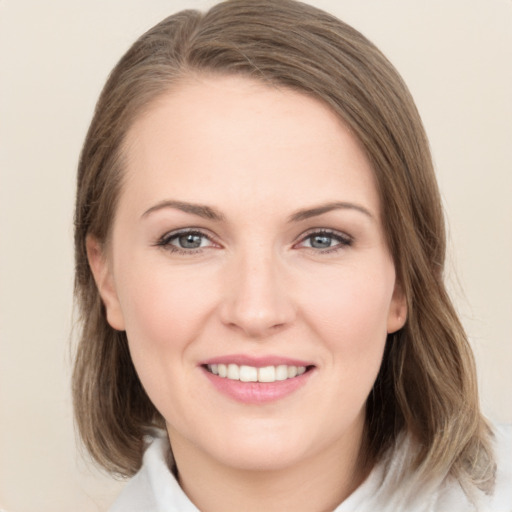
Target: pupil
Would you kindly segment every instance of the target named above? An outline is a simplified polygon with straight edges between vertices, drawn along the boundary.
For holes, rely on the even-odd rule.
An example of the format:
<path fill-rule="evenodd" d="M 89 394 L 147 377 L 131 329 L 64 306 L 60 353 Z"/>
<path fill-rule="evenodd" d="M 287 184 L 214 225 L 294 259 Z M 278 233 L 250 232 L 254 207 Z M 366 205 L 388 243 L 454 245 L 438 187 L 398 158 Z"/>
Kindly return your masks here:
<path fill-rule="evenodd" d="M 331 246 L 331 238 L 330 236 L 322 235 L 315 235 L 317 236 L 313 236 L 311 242 L 311 246 L 315 248 L 327 248 Z"/>
<path fill-rule="evenodd" d="M 179 237 L 179 243 L 182 248 L 192 248 L 190 249 L 199 248 L 201 245 L 201 237 L 200 235 L 192 234 L 186 234 Z"/>

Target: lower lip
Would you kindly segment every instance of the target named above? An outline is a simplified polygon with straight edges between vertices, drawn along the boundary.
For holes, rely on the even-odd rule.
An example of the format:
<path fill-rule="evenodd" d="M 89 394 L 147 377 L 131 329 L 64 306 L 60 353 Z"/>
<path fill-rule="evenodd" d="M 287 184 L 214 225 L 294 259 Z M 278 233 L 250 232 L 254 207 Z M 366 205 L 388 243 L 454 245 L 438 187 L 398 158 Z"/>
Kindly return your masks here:
<path fill-rule="evenodd" d="M 285 398 L 298 390 L 306 384 L 314 370 L 310 369 L 303 374 L 299 376 L 281 381 L 277 381 L 270 383 L 246 382 L 220 377 L 203 368 L 203 372 L 216 389 L 223 394 L 239 402 L 247 404 L 263 404 L 273 402 Z"/>

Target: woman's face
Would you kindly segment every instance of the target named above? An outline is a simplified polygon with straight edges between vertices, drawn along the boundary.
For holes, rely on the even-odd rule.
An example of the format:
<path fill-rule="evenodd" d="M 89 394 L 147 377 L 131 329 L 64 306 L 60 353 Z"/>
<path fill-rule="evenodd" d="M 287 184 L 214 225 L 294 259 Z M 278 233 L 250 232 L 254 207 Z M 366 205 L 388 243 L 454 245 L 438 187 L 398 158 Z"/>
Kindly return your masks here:
<path fill-rule="evenodd" d="M 400 328 L 406 318 L 404 299 L 396 283 L 394 265 L 386 245 L 380 215 L 379 199 L 370 165 L 356 139 L 339 119 L 319 101 L 286 89 L 272 88 L 247 79 L 228 77 L 190 79 L 159 99 L 131 128 L 126 143 L 126 172 L 108 251 L 103 259 L 95 240 L 88 240 L 90 261 L 106 307 L 109 322 L 115 329 L 126 330 L 132 359 L 145 390 L 166 421 L 174 451 L 238 468 L 278 469 L 330 453 L 359 449 L 364 421 L 365 402 L 379 371 L 387 334 Z"/>

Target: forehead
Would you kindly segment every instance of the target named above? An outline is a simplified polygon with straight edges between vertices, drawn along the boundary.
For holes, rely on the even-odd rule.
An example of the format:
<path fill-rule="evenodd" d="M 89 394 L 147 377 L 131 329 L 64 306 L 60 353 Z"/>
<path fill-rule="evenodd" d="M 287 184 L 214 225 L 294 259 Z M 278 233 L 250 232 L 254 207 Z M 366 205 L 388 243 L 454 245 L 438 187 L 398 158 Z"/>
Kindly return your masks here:
<path fill-rule="evenodd" d="M 316 98 L 285 88 L 271 87 L 260 82 L 240 77 L 195 77 L 188 79 L 161 96 L 135 121 L 128 134 L 125 147 L 126 165 L 126 184 L 134 189 L 141 200 L 157 194 L 175 196 L 182 200 L 249 204 L 257 198 L 279 200 L 280 204 L 293 203 L 293 197 L 302 202 L 306 193 L 311 201 L 344 200 L 343 194 L 352 194 L 351 200 L 365 200 L 377 205 L 378 201 L 372 169 L 358 141 L 335 113 Z"/>

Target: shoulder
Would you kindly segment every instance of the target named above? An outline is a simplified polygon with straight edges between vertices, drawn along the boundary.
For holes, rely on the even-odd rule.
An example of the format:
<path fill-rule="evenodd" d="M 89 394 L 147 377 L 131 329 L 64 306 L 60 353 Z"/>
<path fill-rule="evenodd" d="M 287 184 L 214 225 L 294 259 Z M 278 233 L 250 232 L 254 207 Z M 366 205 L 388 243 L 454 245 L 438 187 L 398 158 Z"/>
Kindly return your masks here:
<path fill-rule="evenodd" d="M 500 425 L 495 428 L 495 439 L 494 443 L 497 468 L 495 490 L 493 496 L 493 503 L 496 507 L 489 510 L 512 512 L 512 425 Z"/>
<path fill-rule="evenodd" d="M 427 483 L 417 481 L 412 473 L 404 477 L 404 473 L 415 453 L 414 443 L 405 436 L 399 438 L 396 446 L 373 470 L 365 482 L 344 502 L 334 512 L 375 512 L 386 512 L 512 512 L 512 426 L 500 426 L 495 428 L 494 444 L 497 467 L 495 488 L 492 495 L 486 495 L 479 491 L 470 499 L 456 480 L 447 478 Z"/>
<path fill-rule="evenodd" d="M 147 473 L 145 470 L 141 470 L 129 481 L 109 510 L 109 512 L 138 512 L 158 510 L 152 495 L 151 488 Z"/>
<path fill-rule="evenodd" d="M 512 425 L 494 426 L 494 452 L 496 464 L 496 477 L 494 489 L 492 493 L 487 495 L 481 492 L 477 492 L 472 503 L 474 502 L 468 510 L 479 512 L 512 512 Z M 456 505 L 461 498 L 457 497 L 462 493 L 460 486 L 457 482 L 447 481 L 443 486 L 439 493 L 438 499 L 436 505 L 436 511 L 451 510 L 457 510 Z"/>
<path fill-rule="evenodd" d="M 166 434 L 162 431 L 154 431 L 151 436 L 146 437 L 147 448 L 144 454 L 142 467 L 139 471 L 127 484 L 108 512 L 199 512 L 182 490 L 168 466 L 170 447 Z"/>
<path fill-rule="evenodd" d="M 432 512 L 442 512 L 446 511 L 461 512 L 512 512 L 512 425 L 506 426 L 494 426 L 494 438 L 493 442 L 496 467 L 496 478 L 493 493 L 487 494 L 477 490 L 470 497 L 465 493 L 459 483 L 453 479 L 446 479 L 440 483 L 435 493 L 436 497 L 432 507 Z"/>

